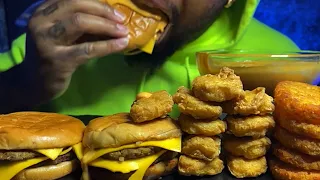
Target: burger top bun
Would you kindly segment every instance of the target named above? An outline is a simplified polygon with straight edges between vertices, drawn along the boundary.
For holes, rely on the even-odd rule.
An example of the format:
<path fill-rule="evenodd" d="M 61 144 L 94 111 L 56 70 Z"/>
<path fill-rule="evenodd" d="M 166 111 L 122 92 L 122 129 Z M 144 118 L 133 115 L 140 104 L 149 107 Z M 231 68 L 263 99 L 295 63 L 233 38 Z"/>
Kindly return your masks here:
<path fill-rule="evenodd" d="M 0 115 L 0 149 L 3 150 L 31 149 L 42 149 L 59 148 L 71 146 L 81 142 L 85 125 L 79 120 L 75 118 L 69 116 L 52 113 L 34 112 L 18 112 L 4 115 Z"/>
<path fill-rule="evenodd" d="M 91 149 L 104 148 L 108 148 L 119 147 L 123 145 L 130 144 L 147 141 L 156 140 L 164 140 L 170 138 L 175 138 L 181 136 L 181 131 L 171 118 L 167 117 L 167 118 L 150 121 L 143 123 L 135 124 L 131 119 L 129 113 L 121 113 L 112 115 L 95 119 L 90 121 L 85 131 L 83 141 L 83 145 Z"/>
<path fill-rule="evenodd" d="M 144 6 L 135 4 L 130 0 L 99 0 L 108 4 L 124 15 L 125 15 L 125 19 L 124 24 L 129 30 L 129 44 L 124 54 L 134 54 L 143 51 L 147 53 L 151 54 L 156 41 L 159 37 L 159 36 L 164 30 L 168 23 L 167 16 L 159 10 L 154 9 Z"/>

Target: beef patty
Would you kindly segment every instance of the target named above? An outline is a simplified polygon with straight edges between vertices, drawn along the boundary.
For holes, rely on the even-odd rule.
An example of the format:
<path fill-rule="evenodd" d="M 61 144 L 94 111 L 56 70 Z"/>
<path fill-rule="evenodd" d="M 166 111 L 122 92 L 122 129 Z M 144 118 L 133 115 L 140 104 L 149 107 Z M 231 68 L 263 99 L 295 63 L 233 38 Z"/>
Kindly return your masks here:
<path fill-rule="evenodd" d="M 21 150 L 9 151 L 1 150 L 0 153 L 0 160 L 3 161 L 3 160 L 8 161 L 20 161 L 30 159 L 37 157 L 43 156 L 43 155 L 37 152 L 25 150 Z"/>
<path fill-rule="evenodd" d="M 28 168 L 33 168 L 45 166 L 56 165 L 58 164 L 66 161 L 70 161 L 76 159 L 76 156 L 74 152 L 72 151 L 69 152 L 63 155 L 59 156 L 54 160 L 49 159 L 45 161 L 39 163 Z"/>
<path fill-rule="evenodd" d="M 138 148 L 129 149 L 125 149 L 118 151 L 109 153 L 102 156 L 102 158 L 113 160 L 122 161 L 130 159 L 136 159 L 155 154 L 161 151 L 163 149 L 159 147 L 140 147 Z"/>

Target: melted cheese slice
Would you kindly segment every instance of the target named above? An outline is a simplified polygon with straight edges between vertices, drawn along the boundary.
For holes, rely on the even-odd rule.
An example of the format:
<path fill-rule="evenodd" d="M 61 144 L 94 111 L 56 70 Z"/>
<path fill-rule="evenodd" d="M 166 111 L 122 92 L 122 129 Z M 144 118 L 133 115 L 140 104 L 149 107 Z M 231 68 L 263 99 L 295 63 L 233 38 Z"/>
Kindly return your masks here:
<path fill-rule="evenodd" d="M 136 177 L 140 177 L 142 178 L 137 178 L 135 179 L 130 177 L 130 179 L 134 180 L 143 179 L 142 177 L 144 176 L 145 172 L 152 163 L 164 153 L 167 151 L 163 150 L 156 154 L 142 158 L 138 159 L 128 160 L 122 162 L 118 161 L 110 160 L 99 158 L 94 161 L 89 163 L 90 166 L 92 166 L 107 169 L 113 172 L 130 173 L 128 172 L 136 171 L 132 176 Z"/>
<path fill-rule="evenodd" d="M 158 147 L 172 151 L 179 152 L 181 152 L 181 138 L 171 138 L 173 139 L 169 139 L 158 141 L 151 141 L 143 142 L 137 145 L 138 144 L 134 144 L 126 145 L 116 148 L 106 148 L 95 150 L 93 150 L 86 152 L 82 160 L 83 163 L 86 164 L 93 161 L 98 158 L 108 153 L 118 151 L 125 149 L 130 149 L 140 147 L 144 147 L 151 146 Z"/>
<path fill-rule="evenodd" d="M 49 159 L 55 158 L 53 157 L 59 157 L 57 156 L 63 155 L 69 152 L 73 149 L 73 147 L 69 147 L 69 148 L 63 151 L 62 152 L 63 147 L 60 151 L 60 147 L 59 149 L 51 149 L 39 150 L 42 152 L 40 152 L 37 150 L 35 151 L 45 155 L 47 157 L 40 157 L 26 160 L 22 161 L 9 161 L 5 162 L 5 161 L 0 162 L 0 180 L 9 180 L 11 179 L 17 174 L 21 171 L 29 167 Z M 56 155 L 58 151 L 59 153 L 60 154 Z M 78 144 L 74 146 L 79 146 Z M 79 143 L 80 145 L 82 144 L 80 143 Z"/>
<path fill-rule="evenodd" d="M 83 156 L 83 148 L 82 143 L 79 143 L 73 146 L 72 147 L 74 152 L 79 160 L 81 160 Z"/>

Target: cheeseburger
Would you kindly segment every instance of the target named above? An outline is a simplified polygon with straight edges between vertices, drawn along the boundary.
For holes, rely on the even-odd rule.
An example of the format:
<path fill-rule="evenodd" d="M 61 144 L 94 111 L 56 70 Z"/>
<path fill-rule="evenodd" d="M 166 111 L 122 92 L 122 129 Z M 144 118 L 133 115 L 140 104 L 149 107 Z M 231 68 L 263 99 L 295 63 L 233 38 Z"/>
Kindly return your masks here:
<path fill-rule="evenodd" d="M 52 113 L 30 112 L 19 112 L 0 116 L 0 180 L 41 180 L 58 179 L 67 176 L 80 167 L 78 162 L 81 157 L 81 142 L 85 125 L 79 120 L 72 117 Z"/>
<path fill-rule="evenodd" d="M 159 10 L 144 6 L 140 4 L 136 4 L 129 0 L 99 0 L 108 4 L 124 15 L 125 17 L 124 25 L 128 27 L 129 31 L 129 44 L 125 52 L 127 54 L 135 54 L 141 52 L 145 52 L 151 54 L 153 51 L 154 46 L 156 42 L 160 36 L 164 31 L 168 23 L 168 19 L 164 13 Z"/>
<path fill-rule="evenodd" d="M 115 179 L 127 179 L 132 180 L 155 179 L 168 174 L 175 170 L 178 163 L 178 154 L 181 150 L 181 131 L 171 118 L 168 117 L 164 118 L 137 124 L 132 121 L 128 113 L 121 113 L 113 115 L 95 119 L 89 122 L 84 134 L 83 144 L 85 151 L 82 161 L 85 167 L 83 176 L 85 180 L 89 171 L 90 180 Z"/>

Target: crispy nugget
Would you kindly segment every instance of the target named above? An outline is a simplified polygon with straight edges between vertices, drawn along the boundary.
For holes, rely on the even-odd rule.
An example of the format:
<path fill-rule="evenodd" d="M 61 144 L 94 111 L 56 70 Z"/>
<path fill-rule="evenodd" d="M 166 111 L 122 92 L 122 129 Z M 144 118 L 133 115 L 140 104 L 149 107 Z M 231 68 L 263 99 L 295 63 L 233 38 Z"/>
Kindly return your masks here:
<path fill-rule="evenodd" d="M 163 90 L 163 91 L 154 92 L 150 97 L 147 96 L 143 98 L 143 95 L 141 98 L 138 94 L 137 96 L 137 100 L 133 104 L 130 110 L 130 115 L 134 122 L 135 122 L 139 123 L 156 119 L 162 117 L 166 116 L 168 113 L 172 111 L 173 105 L 174 103 L 171 96 L 168 92 Z"/>
<path fill-rule="evenodd" d="M 173 95 L 173 101 L 177 104 L 179 109 L 181 113 L 185 114 L 190 115 L 196 119 L 207 119 L 211 118 L 216 119 L 222 114 L 222 108 L 219 106 L 209 102 L 204 102 L 193 96 L 192 91 L 184 87 L 180 87 L 177 92 L 177 93 Z"/>
<path fill-rule="evenodd" d="M 259 87 L 251 91 L 245 90 L 244 95 L 239 98 L 223 103 L 223 111 L 231 115 L 240 115 L 244 116 L 253 115 L 263 115 L 270 114 L 274 111 L 275 107 L 273 103 L 273 98 L 267 94 L 265 92 L 265 88 L 263 87 Z"/>
<path fill-rule="evenodd" d="M 258 116 L 238 117 L 228 116 L 226 120 L 228 125 L 228 132 L 238 137 L 251 136 L 255 138 L 257 138 L 265 136 L 268 131 L 269 130 L 275 126 L 275 123 L 273 118 L 270 114 L 269 116 Z"/>
<path fill-rule="evenodd" d="M 288 148 L 294 149 L 302 153 L 314 156 L 320 156 L 320 140 L 303 137 L 299 135 L 295 134 L 293 134 L 282 128 L 278 126 L 275 129 L 274 133 L 274 137 L 284 146 Z"/>
<path fill-rule="evenodd" d="M 214 136 L 222 133 L 226 131 L 227 127 L 226 123 L 224 121 L 220 120 L 209 120 L 207 119 L 203 120 L 195 119 L 189 116 L 182 114 L 180 114 L 179 118 L 178 118 L 180 126 L 182 130 L 183 131 L 189 134 L 195 135 Z"/>
<path fill-rule="evenodd" d="M 270 147 L 271 143 L 270 139 L 267 137 L 263 137 L 258 139 L 254 139 L 250 137 L 237 138 L 233 136 L 229 136 L 225 137 L 223 145 L 226 151 L 235 156 L 241 156 L 246 158 L 247 159 L 255 159 L 264 156 L 267 152 Z"/>
<path fill-rule="evenodd" d="M 276 159 L 273 159 L 269 161 L 269 166 L 272 174 L 275 179 L 282 180 L 319 180 L 320 178 L 320 172 L 318 171 L 309 171 L 301 169 L 299 169 L 284 163 Z"/>
<path fill-rule="evenodd" d="M 256 177 L 263 174 L 267 171 L 267 162 L 265 157 L 264 156 L 259 158 L 250 160 L 240 157 L 233 156 L 229 156 L 227 159 L 227 165 L 229 170 L 232 175 L 238 178 L 243 178 Z"/>
<path fill-rule="evenodd" d="M 277 108 L 278 113 L 281 113 L 282 118 L 285 119 L 305 123 L 320 125 L 320 87 L 304 83 L 287 81 L 277 83 L 274 93 L 275 100 L 275 104 Z"/>
<path fill-rule="evenodd" d="M 209 74 L 201 76 L 198 77 L 193 80 L 192 85 L 192 91 L 194 92 L 195 96 L 204 101 L 222 102 L 230 100 L 238 97 L 243 94 L 243 85 L 239 76 L 236 75 L 232 69 L 225 67 L 223 67 L 220 71 L 220 73 L 216 75 Z"/>
<path fill-rule="evenodd" d="M 303 154 L 294 150 L 287 148 L 284 147 L 279 144 L 277 144 L 273 146 L 273 154 L 277 157 L 282 161 L 295 167 L 300 168 L 307 170 L 320 170 L 320 157 Z"/>
<path fill-rule="evenodd" d="M 217 137 L 213 137 L 195 136 L 188 136 L 183 140 L 182 147 L 182 154 L 186 155 L 193 158 L 209 161 L 211 161 L 215 158 L 219 156 L 221 149 L 221 139 Z"/>
<path fill-rule="evenodd" d="M 216 175 L 220 173 L 221 173 L 224 168 L 223 162 L 221 159 L 217 158 L 216 158 L 211 161 L 207 161 L 195 159 L 182 155 L 181 155 L 179 159 L 178 169 L 180 174 L 186 176 L 197 176 Z"/>

